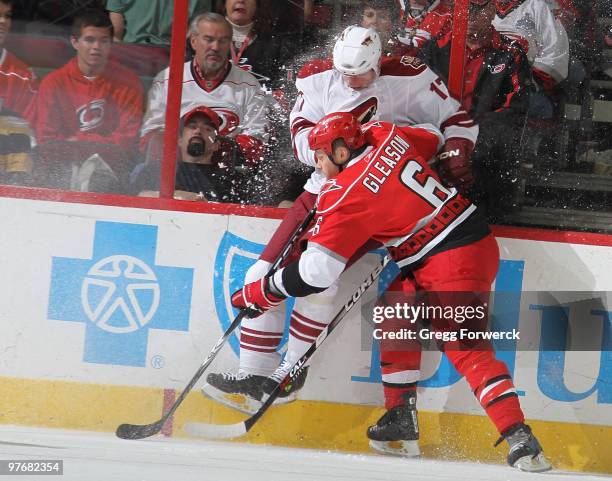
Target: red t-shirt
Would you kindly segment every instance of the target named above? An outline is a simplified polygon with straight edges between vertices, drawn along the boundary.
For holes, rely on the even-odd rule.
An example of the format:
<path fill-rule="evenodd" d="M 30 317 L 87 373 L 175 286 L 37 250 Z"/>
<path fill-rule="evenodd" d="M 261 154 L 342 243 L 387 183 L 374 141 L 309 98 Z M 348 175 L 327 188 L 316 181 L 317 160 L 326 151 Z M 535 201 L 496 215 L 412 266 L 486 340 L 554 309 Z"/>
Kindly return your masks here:
<path fill-rule="evenodd" d="M 75 138 L 77 141 L 113 144 L 124 149 L 130 149 L 136 146 L 136 142 L 143 115 L 144 99 L 143 88 L 137 76 L 125 67 L 115 63 L 109 64 L 104 73 L 92 79 L 85 78 L 79 68 L 75 57 L 64 66 L 46 76 L 41 82 L 36 102 L 36 131 L 38 142 L 59 141 Z"/>
<path fill-rule="evenodd" d="M 26 119 L 30 120 L 33 112 L 33 106 L 36 93 L 36 80 L 32 71 L 27 65 L 5 49 L 0 52 L 0 98 L 2 107 L 13 111 Z"/>

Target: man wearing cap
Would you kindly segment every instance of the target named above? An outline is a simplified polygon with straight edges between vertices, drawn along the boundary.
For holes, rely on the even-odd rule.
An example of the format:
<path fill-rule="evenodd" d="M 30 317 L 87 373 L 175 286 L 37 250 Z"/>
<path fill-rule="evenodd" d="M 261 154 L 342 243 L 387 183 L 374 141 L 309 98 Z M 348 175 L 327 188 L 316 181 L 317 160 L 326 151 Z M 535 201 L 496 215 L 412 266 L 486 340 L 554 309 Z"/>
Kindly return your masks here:
<path fill-rule="evenodd" d="M 239 203 L 241 199 L 240 176 L 228 165 L 221 166 L 212 158 L 219 147 L 217 133 L 221 125 L 221 119 L 213 109 L 203 106 L 199 106 L 187 112 L 181 120 L 181 128 L 178 146 L 175 187 L 175 198 L 186 200 L 205 200 L 217 202 L 230 202 Z M 133 193 L 143 196 L 157 196 L 160 176 L 160 162 L 155 159 L 150 159 L 138 165 L 131 176 L 131 184 Z"/>
<path fill-rule="evenodd" d="M 518 148 L 528 106 L 528 99 L 532 84 L 529 64 L 522 43 L 517 40 L 499 33 L 491 23 L 496 13 L 495 0 L 470 0 L 468 27 L 466 43 L 466 60 L 463 89 L 463 106 L 480 126 L 479 138 L 472 159 L 476 180 L 472 197 L 481 208 L 487 207 L 490 222 L 499 222 L 517 208 L 519 161 Z M 444 79 L 448 79 L 453 32 L 449 32 L 439 40 L 431 40 L 424 45 L 418 56 Z"/>
<path fill-rule="evenodd" d="M 233 146 L 237 144 L 247 163 L 257 164 L 263 155 L 267 126 L 266 99 L 256 78 L 250 73 L 232 64 L 229 59 L 232 36 L 232 27 L 224 17 L 215 13 L 207 12 L 197 16 L 191 23 L 189 41 L 195 52 L 194 58 L 184 64 L 183 83 L 181 101 L 181 115 L 200 105 L 205 105 L 215 110 L 221 120 L 218 136 L 231 139 L 231 143 L 220 151 L 223 163 L 229 163 Z M 161 157 L 161 133 L 164 128 L 170 69 L 166 68 L 156 76 L 148 94 L 147 109 L 143 120 L 140 145 L 142 150 L 157 151 L 157 158 Z"/>

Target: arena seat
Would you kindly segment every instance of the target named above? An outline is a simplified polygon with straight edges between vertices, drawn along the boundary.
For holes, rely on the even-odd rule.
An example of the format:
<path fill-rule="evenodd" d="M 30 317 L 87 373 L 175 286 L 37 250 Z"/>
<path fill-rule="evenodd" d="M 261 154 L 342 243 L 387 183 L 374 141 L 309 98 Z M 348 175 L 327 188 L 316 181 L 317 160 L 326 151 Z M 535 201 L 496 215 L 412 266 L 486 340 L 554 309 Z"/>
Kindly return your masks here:
<path fill-rule="evenodd" d="M 57 68 L 63 65 L 76 54 L 68 39 L 63 37 L 14 33 L 9 36 L 6 43 L 6 48 L 27 64 L 36 70 L 46 72 Z M 168 66 L 169 60 L 169 51 L 162 47 L 145 45 L 116 43 L 112 46 L 111 56 L 139 76 L 146 78 L 154 77 L 157 73 Z"/>
<path fill-rule="evenodd" d="M 167 67 L 169 63 L 169 52 L 166 48 L 154 46 L 138 44 L 120 43 L 115 43 L 112 48 L 111 55 L 115 60 L 131 70 L 137 75 L 141 77 L 153 77 L 160 71 Z"/>
<path fill-rule="evenodd" d="M 8 36 L 5 46 L 11 52 L 28 65 L 36 69 L 55 69 L 65 64 L 68 60 L 74 56 L 75 52 L 72 46 L 67 39 L 60 37 L 21 34 L 13 33 Z"/>

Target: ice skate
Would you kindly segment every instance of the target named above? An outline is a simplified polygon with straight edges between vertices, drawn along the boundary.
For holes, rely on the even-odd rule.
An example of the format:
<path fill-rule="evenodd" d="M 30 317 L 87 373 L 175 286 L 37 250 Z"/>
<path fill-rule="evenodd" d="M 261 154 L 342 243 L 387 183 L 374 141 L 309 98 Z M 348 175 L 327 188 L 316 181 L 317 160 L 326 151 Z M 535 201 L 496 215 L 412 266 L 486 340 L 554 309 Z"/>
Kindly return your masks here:
<path fill-rule="evenodd" d="M 523 471 L 534 472 L 543 472 L 551 469 L 551 465 L 544 456 L 541 445 L 532 433 L 529 426 L 522 423 L 512 428 L 508 431 L 496 442 L 495 446 L 499 445 L 504 439 L 508 442 L 510 448 L 507 459 L 508 464 Z"/>
<path fill-rule="evenodd" d="M 207 382 L 201 389 L 204 395 L 219 402 L 224 405 L 248 414 L 254 413 L 261 404 L 261 399 L 263 395 L 262 385 L 266 378 L 265 376 L 247 374 L 242 371 L 238 371 L 238 373 L 212 373 L 207 376 Z"/>
<path fill-rule="evenodd" d="M 270 393 L 278 382 L 274 380 L 276 378 L 247 374 L 240 371 L 236 373 L 212 373 L 207 376 L 207 383 L 200 389 L 205 396 L 215 400 L 226 406 L 251 415 L 258 411 L 263 403 L 263 396 Z M 274 405 L 285 404 L 294 401 L 297 397 L 297 391 L 304 385 L 307 368 L 305 368 L 292 385 L 286 387 L 275 401 Z M 284 369 L 283 364 L 271 375 L 280 374 Z M 292 367 L 290 365 L 286 372 Z"/>
<path fill-rule="evenodd" d="M 298 373 L 294 380 L 285 386 L 274 403 L 282 404 L 291 402 L 297 399 L 297 393 L 304 385 L 307 377 L 308 367 L 303 367 Z M 263 385 L 263 390 L 266 395 L 269 395 L 282 381 L 289 372 L 293 366 L 293 365 L 284 360 L 283 360 L 281 364 L 270 377 L 266 378 Z"/>
<path fill-rule="evenodd" d="M 408 457 L 420 456 L 420 450 L 418 445 L 419 433 L 416 404 L 416 393 L 407 393 L 403 395 L 405 402 L 403 405 L 397 406 L 387 411 L 378 421 L 375 425 L 369 427 L 367 431 L 367 435 L 370 440 L 369 444 L 371 448 L 382 453 Z"/>

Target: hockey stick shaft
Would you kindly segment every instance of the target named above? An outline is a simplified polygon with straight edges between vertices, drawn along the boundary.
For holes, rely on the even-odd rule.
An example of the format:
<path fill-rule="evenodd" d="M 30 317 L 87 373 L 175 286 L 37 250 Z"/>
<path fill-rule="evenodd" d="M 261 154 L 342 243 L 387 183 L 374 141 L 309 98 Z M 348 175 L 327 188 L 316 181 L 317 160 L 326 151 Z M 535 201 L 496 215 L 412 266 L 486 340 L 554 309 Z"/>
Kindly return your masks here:
<path fill-rule="evenodd" d="M 158 433 L 166 422 L 174 413 L 214 359 L 229 337 L 240 324 L 242 320 L 247 314 L 248 310 L 242 310 L 235 318 L 214 346 L 209 354 L 198 369 L 190 381 L 170 408 L 158 421 L 147 425 L 121 424 L 116 431 L 117 436 L 124 439 L 140 439 L 148 437 Z M 275 272 L 281 264 L 285 261 L 295 242 L 302 234 L 314 217 L 316 210 L 316 204 L 308 213 L 286 244 L 268 271 L 268 276 Z"/>
<path fill-rule="evenodd" d="M 362 296 L 380 275 L 390 260 L 390 256 L 386 255 L 377 266 L 357 289 L 348 301 L 319 335 L 315 341 L 295 364 L 286 376 L 269 395 L 257 412 L 247 419 L 239 423 L 228 425 L 200 424 L 192 424 L 188 432 L 200 436 L 216 439 L 237 437 L 246 434 L 276 400 L 286 385 L 294 381 L 299 372 L 329 335 L 346 316 Z"/>

